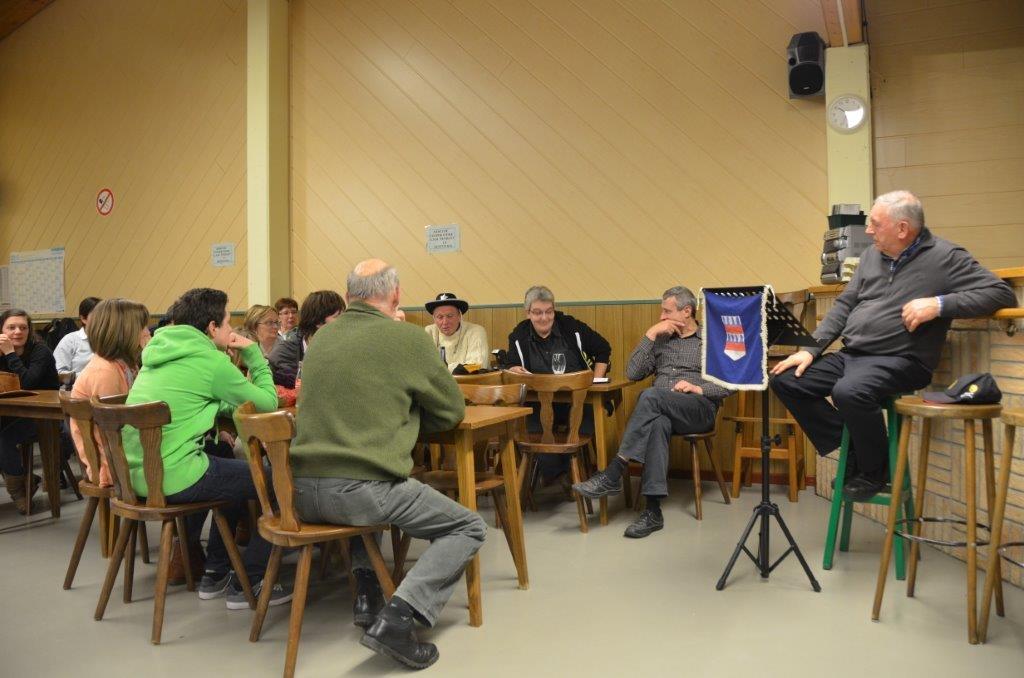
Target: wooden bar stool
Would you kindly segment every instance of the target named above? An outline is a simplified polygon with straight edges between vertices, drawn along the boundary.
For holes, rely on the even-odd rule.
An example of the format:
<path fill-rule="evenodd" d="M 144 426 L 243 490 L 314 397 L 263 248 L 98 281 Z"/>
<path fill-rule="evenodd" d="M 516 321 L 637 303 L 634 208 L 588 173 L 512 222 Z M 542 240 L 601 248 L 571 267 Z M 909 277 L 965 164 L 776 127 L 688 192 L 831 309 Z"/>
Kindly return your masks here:
<path fill-rule="evenodd" d="M 914 594 L 920 542 L 952 547 L 965 547 L 967 551 L 967 601 L 968 639 L 971 644 L 978 643 L 977 614 L 977 547 L 989 544 L 977 539 L 977 528 L 989 529 L 977 521 L 975 439 L 975 421 L 981 419 L 983 428 L 986 496 L 989 511 L 994 507 L 994 462 L 992 420 L 1000 415 L 1002 407 L 998 404 L 970 405 L 928 403 L 917 397 L 904 397 L 895 402 L 896 413 L 903 416 L 896 470 L 892 482 L 891 504 L 899 505 L 908 463 L 909 442 L 913 417 L 922 418 L 921 445 L 918 462 L 918 486 L 915 508 L 916 519 L 897 520 L 897 512 L 890 510 L 879 569 L 872 615 L 873 620 L 878 621 L 895 535 L 912 541 L 907 578 L 907 595 L 911 598 Z M 943 517 L 923 517 L 923 513 L 932 419 L 962 420 L 964 429 L 964 482 L 966 494 L 966 519 Z M 925 523 L 952 523 L 966 525 L 967 542 L 940 540 L 921 536 L 921 526 Z M 1001 581 L 996 579 L 997 601 L 1002 599 Z M 897 522 L 902 526 L 909 523 L 912 527 L 912 531 L 897 531 Z"/>
<path fill-rule="evenodd" d="M 1003 409 L 1001 416 L 1004 426 L 1004 437 L 999 479 L 996 485 L 996 495 L 994 509 L 990 505 L 991 523 L 991 535 L 978 633 L 979 642 L 986 642 L 991 603 L 994 589 L 996 594 L 996 611 L 998 616 L 1005 616 L 1001 587 L 996 584 L 1001 581 L 1001 570 L 1000 557 L 1017 566 L 1024 567 L 1024 563 L 1010 558 L 1009 551 L 1024 547 L 1024 542 L 1015 542 L 1001 543 L 1004 515 L 1014 448 L 1016 428 L 1024 425 L 1024 409 L 1010 409 Z"/>

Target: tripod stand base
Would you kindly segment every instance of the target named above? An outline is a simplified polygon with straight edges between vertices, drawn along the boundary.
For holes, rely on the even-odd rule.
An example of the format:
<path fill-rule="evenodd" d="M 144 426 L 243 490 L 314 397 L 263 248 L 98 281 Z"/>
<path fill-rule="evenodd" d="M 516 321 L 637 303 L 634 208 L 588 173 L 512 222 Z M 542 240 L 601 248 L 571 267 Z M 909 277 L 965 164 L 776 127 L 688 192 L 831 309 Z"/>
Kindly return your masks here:
<path fill-rule="evenodd" d="M 764 499 L 753 511 L 752 515 L 722 575 L 716 585 L 716 590 L 723 590 L 730 574 L 741 552 L 745 553 L 754 563 L 763 579 L 767 579 L 772 571 L 791 553 L 795 554 L 803 568 L 815 592 L 820 592 L 821 588 L 781 515 L 778 505 Z M 775 517 L 790 546 L 774 563 L 770 563 L 769 554 L 769 521 L 771 517 Z M 756 556 L 747 548 L 746 543 L 754 526 L 760 517 L 760 526 L 758 552 Z"/>

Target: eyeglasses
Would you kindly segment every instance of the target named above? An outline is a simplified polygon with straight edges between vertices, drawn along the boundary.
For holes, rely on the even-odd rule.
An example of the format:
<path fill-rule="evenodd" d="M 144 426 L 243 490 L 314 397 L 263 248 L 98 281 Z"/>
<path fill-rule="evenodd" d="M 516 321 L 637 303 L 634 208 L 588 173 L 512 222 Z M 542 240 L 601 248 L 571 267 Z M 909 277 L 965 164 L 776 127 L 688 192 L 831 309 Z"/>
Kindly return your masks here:
<path fill-rule="evenodd" d="M 258 323 L 260 325 L 264 325 L 274 327 L 280 327 L 280 322 L 278 321 L 265 321 Z"/>
<path fill-rule="evenodd" d="M 539 309 L 531 309 L 529 312 L 530 315 L 535 317 L 552 316 L 556 315 L 554 309 L 547 309 L 543 310 Z"/>

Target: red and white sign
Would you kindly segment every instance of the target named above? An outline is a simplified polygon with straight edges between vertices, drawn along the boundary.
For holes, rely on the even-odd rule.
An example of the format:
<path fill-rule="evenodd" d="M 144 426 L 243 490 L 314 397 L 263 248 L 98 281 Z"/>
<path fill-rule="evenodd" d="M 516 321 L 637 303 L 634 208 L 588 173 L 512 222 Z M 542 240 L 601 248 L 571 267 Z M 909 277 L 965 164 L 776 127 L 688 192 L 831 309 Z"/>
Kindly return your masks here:
<path fill-rule="evenodd" d="M 96 200 L 96 206 L 98 213 L 102 216 L 106 216 L 110 214 L 114 205 L 114 197 L 112 191 L 108 188 L 103 188 L 98 194 Z"/>

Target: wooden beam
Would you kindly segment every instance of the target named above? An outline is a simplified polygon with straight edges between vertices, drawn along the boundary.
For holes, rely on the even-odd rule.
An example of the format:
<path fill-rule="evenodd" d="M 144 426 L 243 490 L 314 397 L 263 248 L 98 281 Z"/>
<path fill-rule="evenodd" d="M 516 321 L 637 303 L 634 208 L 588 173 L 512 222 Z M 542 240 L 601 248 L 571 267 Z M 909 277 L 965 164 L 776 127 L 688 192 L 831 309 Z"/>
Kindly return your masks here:
<path fill-rule="evenodd" d="M 55 0 L 0 0 L 0 41 L 6 37 Z"/>
<path fill-rule="evenodd" d="M 852 45 L 865 41 L 862 26 L 864 17 L 861 11 L 860 0 L 820 0 L 821 5 L 827 31 L 826 41 L 830 47 L 844 47 L 843 26 L 845 25 L 847 44 Z M 840 7 L 841 6 L 842 16 L 840 16 Z"/>

